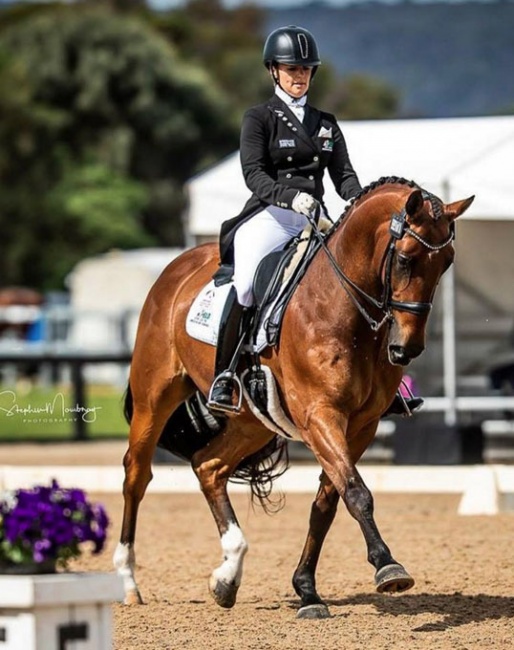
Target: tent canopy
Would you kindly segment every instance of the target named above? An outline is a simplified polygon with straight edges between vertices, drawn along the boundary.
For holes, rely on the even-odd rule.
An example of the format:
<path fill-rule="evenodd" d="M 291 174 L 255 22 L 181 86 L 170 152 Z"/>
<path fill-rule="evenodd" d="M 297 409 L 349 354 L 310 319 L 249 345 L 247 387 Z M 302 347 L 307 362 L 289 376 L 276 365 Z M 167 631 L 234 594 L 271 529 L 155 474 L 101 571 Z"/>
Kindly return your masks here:
<path fill-rule="evenodd" d="M 512 162 L 514 158 L 514 116 L 465 118 L 340 122 L 347 143 L 353 165 L 359 176 L 361 184 L 365 185 L 383 176 L 398 176 L 411 179 L 448 202 L 476 194 L 476 201 L 463 218 L 475 220 L 514 220 L 514 202 L 511 197 L 512 189 Z M 222 221 L 239 213 L 250 194 L 242 176 L 238 152 L 211 169 L 193 178 L 189 183 L 190 203 L 189 228 L 194 238 L 217 236 Z M 344 210 L 344 202 L 336 195 L 329 178 L 325 184 L 325 202 L 332 217 L 338 216 Z"/>

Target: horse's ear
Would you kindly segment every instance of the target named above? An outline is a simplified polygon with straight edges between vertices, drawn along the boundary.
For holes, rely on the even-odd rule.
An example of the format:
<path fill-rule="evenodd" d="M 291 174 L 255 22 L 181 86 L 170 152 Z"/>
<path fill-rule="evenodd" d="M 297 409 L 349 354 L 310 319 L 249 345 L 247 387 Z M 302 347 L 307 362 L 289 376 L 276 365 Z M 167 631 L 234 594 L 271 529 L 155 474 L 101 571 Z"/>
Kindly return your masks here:
<path fill-rule="evenodd" d="M 451 203 L 446 205 L 444 210 L 446 215 L 450 220 L 454 220 L 463 214 L 470 206 L 473 202 L 475 198 L 474 195 L 469 198 Z"/>
<path fill-rule="evenodd" d="M 422 208 L 423 208 L 424 202 L 423 196 L 421 190 L 414 190 L 409 196 L 406 205 L 406 212 L 413 220 Z"/>

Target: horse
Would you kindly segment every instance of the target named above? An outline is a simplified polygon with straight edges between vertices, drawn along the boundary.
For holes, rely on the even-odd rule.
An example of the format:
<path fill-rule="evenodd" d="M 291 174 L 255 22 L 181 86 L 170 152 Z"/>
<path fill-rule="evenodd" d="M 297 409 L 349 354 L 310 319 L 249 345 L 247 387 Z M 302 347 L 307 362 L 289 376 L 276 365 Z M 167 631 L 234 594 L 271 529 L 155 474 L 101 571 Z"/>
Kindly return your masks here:
<path fill-rule="evenodd" d="M 316 589 L 315 572 L 324 540 L 334 519 L 340 498 L 361 528 L 367 548 L 367 558 L 375 570 L 375 585 L 378 592 L 403 592 L 415 583 L 405 568 L 393 558 L 375 523 L 373 498 L 355 465 L 373 440 L 382 414 L 393 400 L 402 378 L 403 368 L 425 349 L 426 325 L 437 284 L 454 259 L 454 222 L 471 204 L 474 197 L 446 204 L 411 181 L 391 176 L 370 184 L 353 200 L 326 235 L 286 307 L 278 344 L 261 351 L 259 360 L 273 372 L 283 409 L 321 466 L 320 484 L 312 506 L 306 540 L 292 582 L 299 601 L 298 618 L 325 618 L 331 614 Z M 124 579 L 126 604 L 143 602 L 135 578 L 135 537 L 138 508 L 152 477 L 151 462 L 157 442 L 175 410 L 197 391 L 206 396 L 213 378 L 214 347 L 188 337 L 184 324 L 192 302 L 217 269 L 219 260 L 216 244 L 210 242 L 184 252 L 166 268 L 151 289 L 141 312 L 132 361 L 126 403 L 130 421 L 128 448 L 124 458 L 124 508 L 121 535 L 113 558 L 115 566 Z M 190 462 L 219 531 L 223 560 L 210 576 L 209 589 L 217 605 L 228 609 L 235 604 L 248 545 L 227 494 L 227 483 L 239 466 L 265 449 L 276 453 L 275 436 L 244 404 L 238 415 L 226 419 L 216 436 L 190 454 Z"/>

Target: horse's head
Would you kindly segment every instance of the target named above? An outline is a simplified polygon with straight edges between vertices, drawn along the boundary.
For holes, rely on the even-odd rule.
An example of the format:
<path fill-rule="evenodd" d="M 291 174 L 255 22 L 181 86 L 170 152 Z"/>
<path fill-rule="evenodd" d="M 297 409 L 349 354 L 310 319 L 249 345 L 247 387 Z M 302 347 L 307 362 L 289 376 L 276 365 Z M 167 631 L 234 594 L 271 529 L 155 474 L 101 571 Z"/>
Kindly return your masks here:
<path fill-rule="evenodd" d="M 473 203 L 474 197 L 448 204 L 444 203 L 434 196 L 416 188 L 410 194 L 400 212 L 394 215 L 390 223 L 391 242 L 383 263 L 382 271 L 386 297 L 385 301 L 391 315 L 391 323 L 388 340 L 388 353 L 390 362 L 395 365 L 406 365 L 422 353 L 425 347 L 425 330 L 435 291 L 441 277 L 453 262 L 454 254 L 453 242 L 454 222 Z"/>

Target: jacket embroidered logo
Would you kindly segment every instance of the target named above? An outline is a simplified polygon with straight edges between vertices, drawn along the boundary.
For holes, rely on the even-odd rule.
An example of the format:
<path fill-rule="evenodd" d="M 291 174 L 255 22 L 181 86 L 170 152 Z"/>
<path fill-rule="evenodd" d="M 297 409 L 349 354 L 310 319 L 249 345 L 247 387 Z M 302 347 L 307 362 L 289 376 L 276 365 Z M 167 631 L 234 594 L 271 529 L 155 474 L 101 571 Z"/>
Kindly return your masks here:
<path fill-rule="evenodd" d="M 280 139 L 279 142 L 279 147 L 282 148 L 293 148 L 297 145 L 296 144 L 294 139 Z"/>

